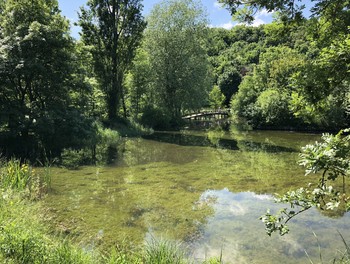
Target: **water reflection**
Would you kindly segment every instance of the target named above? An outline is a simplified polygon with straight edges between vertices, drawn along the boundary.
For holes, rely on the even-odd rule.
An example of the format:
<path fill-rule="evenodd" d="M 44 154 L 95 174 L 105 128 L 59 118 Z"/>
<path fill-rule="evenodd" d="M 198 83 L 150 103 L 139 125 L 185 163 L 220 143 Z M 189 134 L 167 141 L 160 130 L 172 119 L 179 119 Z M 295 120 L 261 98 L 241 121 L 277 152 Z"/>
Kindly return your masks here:
<path fill-rule="evenodd" d="M 237 140 L 230 138 L 224 138 L 223 135 L 224 135 L 222 131 L 216 131 L 216 135 L 214 131 L 210 131 L 206 134 L 202 135 L 196 135 L 183 133 L 179 133 L 157 132 L 151 135 L 144 136 L 143 138 L 145 139 L 174 144 L 182 146 L 193 146 L 212 147 L 232 150 L 253 151 L 261 151 L 270 153 L 285 152 L 295 152 L 298 151 L 294 148 L 285 147 L 283 146 L 273 145 L 266 142 L 262 143 L 260 142 L 241 140 L 237 141 Z"/>
<path fill-rule="evenodd" d="M 318 261 L 319 248 L 320 242 L 322 245 L 322 252 L 324 259 L 328 261 L 335 256 L 334 246 L 337 245 L 340 250 L 343 246 L 340 238 L 334 241 L 333 249 L 327 248 L 330 238 L 334 238 L 337 234 L 336 230 L 340 230 L 345 237 L 350 234 L 349 230 L 350 224 L 347 220 L 336 221 L 329 218 L 319 220 L 320 214 L 315 210 L 311 210 L 306 213 L 290 224 L 292 230 L 291 234 L 281 237 L 277 235 L 269 237 L 264 233 L 263 226 L 258 219 L 261 214 L 263 208 L 270 208 L 273 212 L 284 206 L 281 204 L 275 204 L 270 195 L 260 195 L 252 192 L 232 193 L 226 188 L 219 190 L 209 190 L 204 192 L 198 201 L 212 201 L 211 205 L 214 210 L 214 214 L 209 217 L 201 239 L 191 244 L 194 258 L 201 261 L 207 258 L 223 255 L 223 259 L 228 262 L 234 260 L 235 263 L 308 263 L 309 259 Z M 318 239 L 314 237 L 313 232 L 317 234 Z"/>
<path fill-rule="evenodd" d="M 195 152 L 187 151 L 180 147 L 176 145 L 162 144 L 157 144 L 153 141 L 140 139 L 128 139 L 128 138 L 121 141 L 119 148 L 119 158 L 114 164 L 117 166 L 127 166 L 132 167 L 132 166 L 148 164 L 156 162 L 168 162 L 180 164 L 191 162 L 198 158 Z"/>
<path fill-rule="evenodd" d="M 318 243 L 312 232 L 316 233 L 326 256 L 333 257 L 335 251 L 344 247 L 336 232 L 337 228 L 346 238 L 350 233 L 349 215 L 336 219 L 325 217 L 315 210 L 302 215 L 291 224 L 292 233 L 284 237 L 275 236 L 268 238 L 264 231 L 264 226 L 258 219 L 267 209 L 278 210 L 282 206 L 273 204 L 270 193 L 281 193 L 306 185 L 317 178 L 303 177 L 304 171 L 296 164 L 298 146 L 314 141 L 318 137 L 297 133 L 257 132 L 231 134 L 219 130 L 207 132 L 156 133 L 157 139 L 128 138 L 124 140 L 118 148 L 117 161 L 111 166 L 98 168 L 94 167 L 83 167 L 76 171 L 72 171 L 55 168 L 52 183 L 53 192 L 45 199 L 45 203 L 55 212 L 53 221 L 67 228 L 71 235 L 86 238 L 91 245 L 113 246 L 126 241 L 138 245 L 144 243 L 144 239 L 151 236 L 181 241 L 188 244 L 193 251 L 194 257 L 201 259 L 211 256 L 219 256 L 222 248 L 224 259 L 232 263 L 306 263 L 304 249 L 314 259 L 319 255 Z"/>

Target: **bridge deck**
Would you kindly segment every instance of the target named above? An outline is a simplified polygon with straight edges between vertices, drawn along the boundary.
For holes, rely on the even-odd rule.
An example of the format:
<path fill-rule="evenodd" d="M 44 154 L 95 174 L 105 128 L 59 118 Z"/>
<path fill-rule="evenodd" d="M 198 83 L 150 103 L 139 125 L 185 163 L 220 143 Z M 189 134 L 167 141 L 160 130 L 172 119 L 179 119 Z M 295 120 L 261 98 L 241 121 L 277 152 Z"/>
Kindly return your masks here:
<path fill-rule="evenodd" d="M 188 115 L 181 117 L 184 119 L 196 119 L 201 117 L 212 116 L 227 116 L 229 115 L 229 111 L 228 110 L 218 109 L 217 110 L 213 110 L 203 111 L 195 113 L 189 114 Z"/>

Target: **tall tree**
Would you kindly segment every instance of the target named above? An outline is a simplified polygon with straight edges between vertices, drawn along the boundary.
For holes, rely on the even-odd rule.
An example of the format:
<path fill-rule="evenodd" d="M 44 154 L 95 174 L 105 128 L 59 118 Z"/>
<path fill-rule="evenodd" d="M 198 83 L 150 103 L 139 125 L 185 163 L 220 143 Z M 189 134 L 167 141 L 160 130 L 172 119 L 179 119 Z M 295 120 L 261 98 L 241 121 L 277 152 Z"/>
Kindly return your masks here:
<path fill-rule="evenodd" d="M 148 102 L 152 100 L 150 91 L 151 85 L 151 71 L 149 63 L 149 58 L 147 53 L 143 48 L 139 48 L 135 57 L 133 61 L 133 66 L 126 79 L 126 86 L 128 89 L 129 100 L 130 109 L 130 113 L 133 118 L 138 118 L 138 116 L 141 112 L 144 107 Z"/>
<path fill-rule="evenodd" d="M 87 4 L 89 9 L 81 8 L 79 25 L 82 27 L 82 39 L 87 45 L 91 45 L 91 49 L 94 61 L 94 67 L 97 78 L 104 93 L 108 112 L 108 118 L 110 121 L 115 120 L 123 94 L 123 87 L 122 87 L 124 75 L 130 64 L 134 56 L 135 51 L 141 39 L 146 24 L 141 13 L 143 7 L 140 0 L 89 0 Z"/>
<path fill-rule="evenodd" d="M 18 146 L 22 156 L 34 155 L 35 149 L 38 144 L 42 146 L 48 151 L 59 152 L 62 147 L 72 144 L 73 133 L 79 122 L 71 121 L 74 115 L 79 121 L 83 121 L 78 110 L 73 107 L 69 96 L 76 85 L 72 77 L 74 72 L 74 43 L 69 34 L 69 25 L 67 20 L 60 15 L 57 0 L 8 0 L 3 2 L 3 10 L 0 14 L 0 95 L 1 112 L 0 119 L 0 131 L 1 137 L 7 145 L 13 144 Z"/>
<path fill-rule="evenodd" d="M 186 110 L 200 108 L 207 98 L 210 87 L 210 82 L 208 77 L 209 67 L 206 51 L 203 47 L 207 22 L 205 15 L 199 3 L 189 0 L 168 0 L 154 6 L 148 19 L 148 26 L 146 31 L 145 48 L 149 55 L 151 69 L 154 75 L 153 82 L 154 88 L 157 95 L 157 104 L 163 108 L 175 123 L 181 117 L 181 113 Z"/>

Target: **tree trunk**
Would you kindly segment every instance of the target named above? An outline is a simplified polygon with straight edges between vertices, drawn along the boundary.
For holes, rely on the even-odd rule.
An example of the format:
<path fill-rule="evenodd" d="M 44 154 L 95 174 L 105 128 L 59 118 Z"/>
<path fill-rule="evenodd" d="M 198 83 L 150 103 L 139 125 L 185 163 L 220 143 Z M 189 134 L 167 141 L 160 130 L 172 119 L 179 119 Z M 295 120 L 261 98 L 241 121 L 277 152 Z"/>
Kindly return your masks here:
<path fill-rule="evenodd" d="M 117 116 L 118 102 L 118 97 L 116 89 L 113 89 L 112 87 L 112 92 L 111 90 L 108 94 L 107 100 L 108 116 L 108 120 L 111 121 L 115 121 Z"/>
<path fill-rule="evenodd" d="M 120 88 L 121 92 L 121 96 L 123 111 L 123 115 L 126 120 L 127 117 L 127 110 L 125 101 L 125 97 L 124 90 L 121 84 Z"/>
<path fill-rule="evenodd" d="M 118 70 L 118 59 L 117 55 L 118 49 L 118 37 L 119 39 L 118 30 L 118 20 L 116 17 L 119 11 L 119 8 L 120 2 L 115 0 L 112 3 L 112 37 L 113 41 L 111 52 L 112 67 L 112 71 L 111 88 L 109 101 L 110 103 L 108 106 L 108 115 L 109 121 L 111 121 L 115 120 L 117 116 L 117 112 L 119 104 L 119 95 L 120 93 L 118 79 L 119 81 Z"/>

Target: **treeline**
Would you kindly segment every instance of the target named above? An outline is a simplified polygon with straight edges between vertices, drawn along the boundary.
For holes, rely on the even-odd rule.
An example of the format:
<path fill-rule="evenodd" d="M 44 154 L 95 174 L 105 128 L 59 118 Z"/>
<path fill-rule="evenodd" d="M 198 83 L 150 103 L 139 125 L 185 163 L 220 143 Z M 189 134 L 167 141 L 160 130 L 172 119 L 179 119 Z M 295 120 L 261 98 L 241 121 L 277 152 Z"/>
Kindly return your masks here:
<path fill-rule="evenodd" d="M 216 83 L 225 97 L 225 104 L 231 108 L 234 123 L 248 125 L 253 128 L 301 129 L 320 130 L 335 130 L 349 126 L 349 85 L 350 39 L 349 34 L 350 16 L 348 8 L 336 13 L 337 17 L 326 17 L 314 18 L 286 24 L 282 21 L 256 27 L 235 26 L 232 30 L 216 29 L 210 29 L 210 40 L 208 48 L 210 59 L 214 69 Z"/>
<path fill-rule="evenodd" d="M 36 160 L 51 159 L 68 154 L 72 159 L 76 158 L 74 154 L 83 149 L 85 159 L 90 162 L 97 158 L 100 144 L 107 145 L 120 136 L 113 131 L 127 128 L 129 134 L 144 127 L 163 128 L 173 128 L 181 125 L 181 115 L 185 110 L 201 108 L 207 100 L 207 93 L 210 86 L 209 65 L 204 47 L 206 19 L 197 3 L 188 0 L 164 2 L 156 6 L 147 20 L 142 16 L 142 5 L 140 0 L 116 0 L 112 1 L 90 0 L 79 12 L 79 24 L 82 30 L 78 41 L 74 40 L 70 34 L 70 25 L 68 20 L 61 15 L 57 0 L 46 1 L 42 0 L 0 0 L 0 154 L 7 156 L 16 156 Z M 134 127 L 134 131 L 130 131 L 129 127 Z"/>
<path fill-rule="evenodd" d="M 86 6 L 79 11 L 80 40 L 71 38 L 69 21 L 61 15 L 57 0 L 0 0 L 0 152 L 7 156 L 17 156 L 33 160 L 60 157 L 83 150 L 85 162 L 93 162 L 106 151 L 113 152 L 109 147 L 120 135 L 113 130 L 132 127 L 162 129 L 179 128 L 182 124 L 181 116 L 185 113 L 207 107 L 230 107 L 235 123 L 245 124 L 255 128 L 285 128 L 336 129 L 348 126 L 350 41 L 349 36 L 349 1 L 334 1 L 326 6 L 311 19 L 294 18 L 287 22 L 280 6 L 269 6 L 270 11 L 274 9 L 281 11 L 277 22 L 259 27 L 237 26 L 230 30 L 208 27 L 208 22 L 200 3 L 192 0 L 167 0 L 155 5 L 147 19 L 142 16 L 142 4 L 140 0 L 88 0 Z M 264 8 L 264 1 L 254 0 L 259 8 Z"/>

